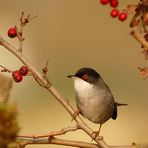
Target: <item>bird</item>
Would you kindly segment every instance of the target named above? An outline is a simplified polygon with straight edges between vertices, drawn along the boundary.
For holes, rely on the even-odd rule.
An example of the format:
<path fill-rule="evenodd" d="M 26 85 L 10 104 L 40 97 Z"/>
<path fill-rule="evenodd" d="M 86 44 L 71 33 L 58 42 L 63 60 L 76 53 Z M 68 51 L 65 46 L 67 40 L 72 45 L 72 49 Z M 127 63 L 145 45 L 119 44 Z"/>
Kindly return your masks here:
<path fill-rule="evenodd" d="M 101 76 L 97 71 L 92 68 L 88 67 L 83 67 L 85 68 L 81 68 L 73 75 L 68 75 L 68 79 L 69 78 L 73 79 L 74 83 L 74 88 L 76 92 L 76 103 L 78 111 L 76 114 L 79 112 L 82 116 L 86 118 L 92 122 L 98 124 L 100 124 L 99 129 L 98 131 L 94 131 L 95 135 L 95 136 L 94 140 L 99 135 L 101 128 L 102 124 L 103 124 L 108 120 L 111 118 L 115 120 L 116 120 L 117 116 L 117 106 L 123 106 L 128 104 L 126 104 L 115 102 L 115 101 L 114 97 L 109 87 L 105 82 Z"/>

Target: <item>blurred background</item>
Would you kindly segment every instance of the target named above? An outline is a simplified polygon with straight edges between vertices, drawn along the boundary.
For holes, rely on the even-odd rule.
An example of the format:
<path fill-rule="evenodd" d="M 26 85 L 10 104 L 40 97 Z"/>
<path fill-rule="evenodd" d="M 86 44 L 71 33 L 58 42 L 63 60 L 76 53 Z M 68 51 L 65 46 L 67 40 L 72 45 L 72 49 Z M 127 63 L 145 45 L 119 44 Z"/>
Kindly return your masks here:
<path fill-rule="evenodd" d="M 91 67 L 100 73 L 108 85 L 109 85 L 114 96 L 118 102 L 130 104 L 129 106 L 119 108 L 118 113 L 118 117 L 116 121 L 110 120 L 103 125 L 101 132 L 106 142 L 111 145 L 127 145 L 133 142 L 140 143 L 146 143 L 148 140 L 148 86 L 148 80 L 143 81 L 141 78 L 137 67 L 139 66 L 143 67 L 148 65 L 141 53 L 140 45 L 129 35 L 130 29 L 128 25 L 132 16 L 128 15 L 128 20 L 124 23 L 110 17 L 110 11 L 113 9 L 109 6 L 102 6 L 98 0 L 37 0 L 16 0 L 12 1 L 6 0 L 1 0 L 0 9 L 0 34 L 8 41 L 17 47 L 18 43 L 16 39 L 11 39 L 7 37 L 7 30 L 15 25 L 19 25 L 19 20 L 22 11 L 33 16 L 38 14 L 39 16 L 28 24 L 25 28 L 24 32 L 25 40 L 23 46 L 23 53 L 36 68 L 40 71 L 45 65 L 47 60 L 49 59 L 49 71 L 48 75 L 53 84 L 65 98 L 69 100 L 72 105 L 75 106 L 75 93 L 73 87 L 73 82 L 66 77 L 67 75 L 75 73 L 80 67 Z M 51 131 L 59 130 L 64 127 L 75 125 L 74 120 L 71 124 L 71 118 L 62 106 L 58 103 L 56 99 L 34 81 L 32 77 L 25 77 L 22 83 L 14 84 L 10 97 L 12 102 L 16 102 L 18 106 L 21 130 L 21 134 L 36 134 L 47 133 Z M 2 47 L 0 47 L 0 64 L 14 70 L 18 69 L 22 64 L 17 58 L 8 51 Z M 85 133 L 78 131 L 80 132 L 72 132 L 60 137 L 68 139 L 91 141 L 91 139 Z M 119 1 L 119 7 L 122 11 L 129 3 L 134 4 L 138 3 L 138 0 L 123 1 Z M 53 148 L 63 147 L 65 146 L 47 145 L 31 145 L 26 148 L 50 147 Z M 94 130 L 98 130 L 99 126 L 84 119 Z"/>

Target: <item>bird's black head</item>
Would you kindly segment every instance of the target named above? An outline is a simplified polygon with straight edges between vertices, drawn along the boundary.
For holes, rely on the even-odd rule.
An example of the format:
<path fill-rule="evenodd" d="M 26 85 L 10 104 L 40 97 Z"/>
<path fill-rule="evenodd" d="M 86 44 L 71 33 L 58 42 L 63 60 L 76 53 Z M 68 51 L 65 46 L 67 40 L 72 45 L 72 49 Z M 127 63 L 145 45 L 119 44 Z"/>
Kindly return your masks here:
<path fill-rule="evenodd" d="M 75 74 L 76 75 L 72 75 L 74 76 L 82 79 L 87 82 L 95 84 L 96 83 L 97 83 L 100 77 L 100 76 L 94 69 L 90 68 L 82 68 L 78 70 Z M 71 77 L 70 75 L 69 77 Z"/>

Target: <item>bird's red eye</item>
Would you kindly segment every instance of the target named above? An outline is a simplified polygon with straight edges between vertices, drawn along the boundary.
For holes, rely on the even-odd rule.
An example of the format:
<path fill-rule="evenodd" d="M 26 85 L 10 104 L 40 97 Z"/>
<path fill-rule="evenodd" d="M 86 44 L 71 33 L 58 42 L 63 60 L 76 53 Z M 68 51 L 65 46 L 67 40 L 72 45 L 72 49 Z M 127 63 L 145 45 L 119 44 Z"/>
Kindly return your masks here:
<path fill-rule="evenodd" d="M 85 73 L 82 77 L 83 80 L 88 80 L 88 75 L 86 74 Z"/>

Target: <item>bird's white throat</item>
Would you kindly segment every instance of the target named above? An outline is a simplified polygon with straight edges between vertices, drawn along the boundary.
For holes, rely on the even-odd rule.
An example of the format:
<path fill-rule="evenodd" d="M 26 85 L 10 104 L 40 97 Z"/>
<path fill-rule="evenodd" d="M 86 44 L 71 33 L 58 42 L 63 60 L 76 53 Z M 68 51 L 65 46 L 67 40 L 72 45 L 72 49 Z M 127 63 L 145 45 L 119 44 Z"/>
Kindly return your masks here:
<path fill-rule="evenodd" d="M 88 92 L 93 91 L 91 90 L 95 87 L 93 85 L 79 78 L 74 78 L 74 87 L 77 93 L 82 94 L 83 93 L 87 94 Z"/>

